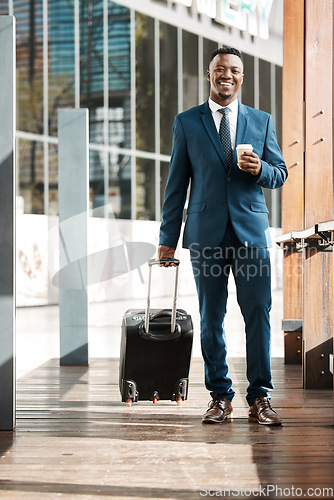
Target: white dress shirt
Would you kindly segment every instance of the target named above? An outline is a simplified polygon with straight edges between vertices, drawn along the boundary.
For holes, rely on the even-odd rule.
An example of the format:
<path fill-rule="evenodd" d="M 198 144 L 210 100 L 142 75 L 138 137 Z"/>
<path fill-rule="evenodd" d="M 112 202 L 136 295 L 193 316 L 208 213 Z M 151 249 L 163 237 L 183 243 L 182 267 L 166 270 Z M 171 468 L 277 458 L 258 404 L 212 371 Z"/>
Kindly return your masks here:
<path fill-rule="evenodd" d="M 238 101 L 237 97 L 234 101 L 227 106 L 231 110 L 228 114 L 229 121 L 230 125 L 230 132 L 232 149 L 235 150 L 236 134 L 237 125 L 238 109 Z M 208 101 L 209 102 L 209 106 L 212 113 L 212 116 L 218 132 L 219 133 L 220 124 L 222 117 L 221 113 L 218 110 L 224 107 L 214 101 L 210 97 Z"/>

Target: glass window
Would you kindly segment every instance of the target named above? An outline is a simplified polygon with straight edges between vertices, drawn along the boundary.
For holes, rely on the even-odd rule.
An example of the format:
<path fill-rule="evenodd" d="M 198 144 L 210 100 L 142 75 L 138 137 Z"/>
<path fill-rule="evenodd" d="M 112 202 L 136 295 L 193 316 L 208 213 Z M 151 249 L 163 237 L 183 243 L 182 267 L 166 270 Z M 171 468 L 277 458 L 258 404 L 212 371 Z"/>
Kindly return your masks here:
<path fill-rule="evenodd" d="M 204 38 L 203 41 L 203 65 L 204 71 L 203 78 L 204 82 L 203 86 L 204 92 L 204 96 L 203 96 L 205 100 L 209 97 L 210 91 L 210 84 L 207 80 L 207 70 L 209 66 L 209 62 L 210 56 L 213 51 L 218 48 L 218 44 L 217 43 L 210 40 Z"/>
<path fill-rule="evenodd" d="M 91 147 L 90 154 L 90 170 L 89 201 L 90 209 L 94 209 L 94 216 L 101 217 L 105 216 L 126 219 L 131 218 L 131 158 L 132 157 L 114 152 L 109 153 L 106 151 L 95 150 Z M 105 194 L 104 165 L 109 165 L 109 183 L 107 197 Z M 108 213 L 104 210 L 106 205 L 109 206 Z M 101 208 L 100 211 L 95 209 Z"/>
<path fill-rule="evenodd" d="M 110 1 L 108 18 L 109 54 L 109 144 L 131 149 L 131 105 L 130 98 L 131 84 L 130 61 L 130 10 L 127 8 Z"/>
<path fill-rule="evenodd" d="M 49 44 L 48 48 L 49 56 L 49 135 L 57 135 L 58 112 L 58 108 L 63 107 L 74 107 L 75 103 L 74 87 L 75 83 L 74 31 L 74 0 L 49 0 L 48 5 L 48 11 L 49 25 L 48 29 L 49 37 Z"/>
<path fill-rule="evenodd" d="M 162 154 L 170 154 L 172 145 L 172 130 L 175 116 L 178 110 L 178 91 L 177 68 L 177 28 L 162 22 L 160 24 L 160 150 Z"/>
<path fill-rule="evenodd" d="M 53 144 L 49 144 L 48 148 L 49 166 L 49 211 L 48 215 L 58 215 L 59 211 L 58 204 L 58 145 Z"/>
<path fill-rule="evenodd" d="M 42 134 L 43 132 L 43 49 L 42 0 L 35 0 L 34 2 L 18 1 L 14 2 L 14 14 L 16 18 L 16 37 L 17 43 L 16 47 L 17 67 L 17 126 L 18 130 Z"/>
<path fill-rule="evenodd" d="M 18 190 L 17 195 L 21 197 L 23 202 L 23 213 L 44 214 L 44 152 L 43 143 L 27 140 L 19 139 L 17 148 Z"/>
<path fill-rule="evenodd" d="M 155 152 L 155 95 L 154 44 L 154 20 L 142 14 L 136 13 L 136 31 L 135 35 L 136 53 L 136 149 L 144 151 Z"/>
<path fill-rule="evenodd" d="M 244 79 L 242 87 L 242 103 L 249 106 L 254 107 L 254 57 L 247 54 L 243 53 L 244 67 Z"/>
<path fill-rule="evenodd" d="M 109 68 L 109 108 L 108 112 L 109 144 L 121 148 L 131 149 L 131 81 L 130 46 L 130 10 L 110 0 L 108 6 L 108 46 Z M 117 152 L 113 152 L 106 156 L 109 170 L 109 184 L 107 196 L 116 217 L 127 219 L 131 218 L 131 158 Z"/>
<path fill-rule="evenodd" d="M 0 4 L 0 15 L 8 15 L 9 13 L 8 5 L 8 1 L 6 0 L 7 1 L 2 1 Z"/>
<path fill-rule="evenodd" d="M 107 124 L 107 115 L 104 111 L 104 49 L 103 45 L 104 41 L 103 32 L 103 0 L 96 0 L 93 2 L 90 0 L 87 2 L 80 2 L 80 103 L 81 107 L 89 109 L 89 128 L 90 142 L 95 143 L 104 143 L 105 135 L 105 122 Z"/>
<path fill-rule="evenodd" d="M 199 103 L 198 88 L 198 37 L 195 35 L 184 30 L 182 36 L 183 44 L 182 42 L 183 62 L 183 109 L 185 110 L 197 105 Z"/>
<path fill-rule="evenodd" d="M 137 158 L 136 163 L 136 219 L 155 220 L 155 161 L 141 158 Z"/>
<path fill-rule="evenodd" d="M 268 62 L 261 59 L 259 61 L 259 108 L 263 111 L 267 111 L 265 112 L 271 113 L 271 64 Z"/>
<path fill-rule="evenodd" d="M 114 153 L 109 153 L 109 190 L 108 197 L 112 210 L 114 216 L 123 219 L 131 219 L 131 170 L 132 160 L 130 156 Z"/>
<path fill-rule="evenodd" d="M 99 207 L 103 207 L 106 203 L 105 197 L 104 176 L 104 167 L 106 164 L 105 156 L 106 156 L 105 152 L 91 148 L 89 152 L 89 171 L 90 189 L 89 193 L 90 205 L 90 209 L 95 209 Z M 103 216 L 97 211 L 93 213 L 96 216 Z"/>

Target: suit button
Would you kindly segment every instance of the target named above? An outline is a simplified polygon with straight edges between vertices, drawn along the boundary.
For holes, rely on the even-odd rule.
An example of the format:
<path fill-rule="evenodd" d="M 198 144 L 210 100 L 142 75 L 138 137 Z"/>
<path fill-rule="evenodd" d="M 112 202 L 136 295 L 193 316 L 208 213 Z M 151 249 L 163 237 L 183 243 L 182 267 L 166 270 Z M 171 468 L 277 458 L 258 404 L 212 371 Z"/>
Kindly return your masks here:
<path fill-rule="evenodd" d="M 228 204 L 227 200 L 225 200 L 224 203 L 226 206 Z"/>
<path fill-rule="evenodd" d="M 231 181 L 231 177 L 227 177 L 227 180 L 228 182 Z"/>

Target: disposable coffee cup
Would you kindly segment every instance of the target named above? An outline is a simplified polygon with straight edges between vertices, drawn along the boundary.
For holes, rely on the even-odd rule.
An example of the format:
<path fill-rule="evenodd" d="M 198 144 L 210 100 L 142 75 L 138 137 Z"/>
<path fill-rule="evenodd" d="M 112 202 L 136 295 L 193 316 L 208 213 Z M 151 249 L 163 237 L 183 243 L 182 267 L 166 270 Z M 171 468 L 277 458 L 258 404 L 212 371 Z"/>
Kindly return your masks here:
<path fill-rule="evenodd" d="M 237 156 L 238 160 L 238 164 L 242 164 L 246 162 L 243 159 L 242 161 L 241 155 L 246 152 L 252 152 L 253 150 L 253 146 L 250 144 L 240 144 L 236 146 Z"/>

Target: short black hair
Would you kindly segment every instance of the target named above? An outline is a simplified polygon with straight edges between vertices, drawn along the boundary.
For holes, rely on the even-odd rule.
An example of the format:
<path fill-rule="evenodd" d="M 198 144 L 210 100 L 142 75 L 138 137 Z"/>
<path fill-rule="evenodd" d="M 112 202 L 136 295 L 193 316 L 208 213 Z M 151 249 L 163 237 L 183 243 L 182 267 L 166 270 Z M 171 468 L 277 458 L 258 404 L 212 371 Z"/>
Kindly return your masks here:
<path fill-rule="evenodd" d="M 241 52 L 237 49 L 232 47 L 223 46 L 223 47 L 215 49 L 210 55 L 209 64 L 209 66 L 211 62 L 217 55 L 222 54 L 228 54 L 235 55 L 239 57 L 242 63 L 243 63 L 243 56 Z"/>

